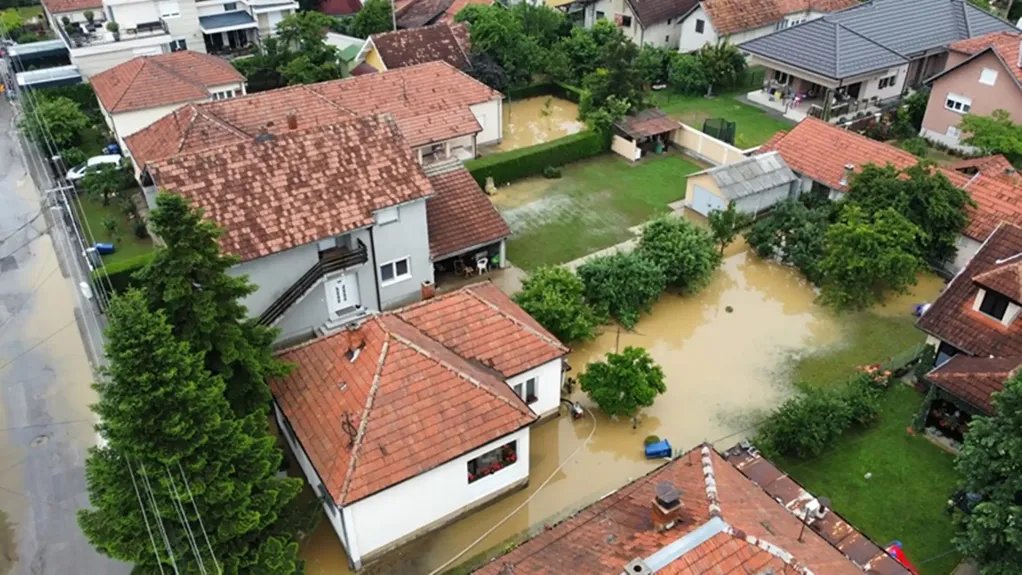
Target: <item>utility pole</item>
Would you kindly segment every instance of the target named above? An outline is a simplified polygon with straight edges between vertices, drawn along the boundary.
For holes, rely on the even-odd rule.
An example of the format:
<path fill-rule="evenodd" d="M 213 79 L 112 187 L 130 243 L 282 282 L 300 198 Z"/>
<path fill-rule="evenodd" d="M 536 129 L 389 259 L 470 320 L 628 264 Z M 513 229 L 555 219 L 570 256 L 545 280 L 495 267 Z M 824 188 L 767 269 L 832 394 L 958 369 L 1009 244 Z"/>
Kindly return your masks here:
<path fill-rule="evenodd" d="M 396 19 L 395 0 L 390 0 L 391 7 L 392 25 L 392 31 L 396 31 Z"/>

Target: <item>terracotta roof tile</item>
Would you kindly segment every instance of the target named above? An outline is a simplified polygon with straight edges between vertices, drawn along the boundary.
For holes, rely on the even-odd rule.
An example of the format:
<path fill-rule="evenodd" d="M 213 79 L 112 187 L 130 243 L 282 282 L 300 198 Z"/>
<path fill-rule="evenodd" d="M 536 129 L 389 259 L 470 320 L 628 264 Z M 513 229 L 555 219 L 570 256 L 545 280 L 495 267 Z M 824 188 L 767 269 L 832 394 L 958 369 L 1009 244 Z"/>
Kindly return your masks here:
<path fill-rule="evenodd" d="M 102 9 L 103 5 L 102 0 L 43 0 L 43 4 L 50 14 L 58 14 L 67 12 Z"/>
<path fill-rule="evenodd" d="M 415 28 L 425 26 L 437 22 L 453 4 L 453 0 L 412 0 L 402 6 L 398 7 L 395 13 L 398 28 Z"/>
<path fill-rule="evenodd" d="M 434 260 L 440 260 L 460 252 L 494 242 L 512 235 L 510 229 L 471 174 L 455 159 L 452 166 L 437 173 L 432 166 L 426 168 L 426 173 L 436 195 L 427 202 L 427 220 L 429 224 L 430 251 Z"/>
<path fill-rule="evenodd" d="M 972 55 L 991 49 L 997 53 L 1005 63 L 1018 82 L 1022 82 L 1022 70 L 1016 65 L 1019 61 L 1020 41 L 1022 41 L 1022 33 L 1002 31 L 964 40 L 952 44 L 948 47 L 952 50 Z M 966 65 L 969 61 L 965 61 L 958 65 Z"/>
<path fill-rule="evenodd" d="M 100 102 L 109 113 L 116 113 L 165 106 L 185 102 L 208 99 L 210 87 L 244 82 L 244 77 L 227 61 L 219 57 L 188 51 L 180 51 L 155 56 L 137 57 L 94 76 L 90 80 Z"/>
<path fill-rule="evenodd" d="M 699 0 L 626 0 L 642 27 L 648 27 L 661 22 L 687 14 L 699 4 Z"/>
<path fill-rule="evenodd" d="M 954 170 L 962 172 L 971 175 L 977 172 L 981 172 L 993 176 L 1000 176 L 1002 175 L 1014 177 L 1016 174 L 1016 170 L 1004 156 L 1000 154 L 965 159 L 955 163 L 950 167 Z"/>
<path fill-rule="evenodd" d="M 403 308 L 394 312 L 399 317 L 463 357 L 478 361 L 508 378 L 534 368 L 566 354 L 569 350 L 499 290 L 487 281 L 442 296 Z"/>
<path fill-rule="evenodd" d="M 948 171 L 943 171 L 952 182 L 968 191 L 976 204 L 976 208 L 970 208 L 970 220 L 964 234 L 978 241 L 984 241 L 1001 221 L 1022 225 L 1022 181 L 1017 183 L 1003 177 L 994 177 L 982 172 L 968 180 L 964 185 L 957 182 Z"/>
<path fill-rule="evenodd" d="M 316 10 L 328 15 L 335 16 L 340 16 L 353 15 L 361 9 L 363 3 L 359 0 L 322 0 L 318 5 Z"/>
<path fill-rule="evenodd" d="M 781 20 L 785 15 L 810 10 L 818 12 L 830 12 L 845 9 L 859 4 L 858 0 L 703 0 L 702 4 L 717 34 L 731 34 L 772 24 Z"/>
<path fill-rule="evenodd" d="M 436 467 L 467 452 L 529 425 L 537 418 L 500 378 L 460 357 L 392 314 L 371 317 L 355 330 L 346 330 L 282 352 L 280 358 L 296 365 L 288 376 L 269 381 L 276 401 L 335 502 L 340 505 L 352 503 Z M 364 347 L 351 359 L 346 355 L 360 336 Z"/>
<path fill-rule="evenodd" d="M 442 23 L 430 26 L 387 32 L 373 35 L 371 39 L 387 70 L 436 61 L 444 61 L 459 69 L 468 69 L 468 58 L 450 25 Z"/>
<path fill-rule="evenodd" d="M 150 172 L 159 188 L 186 196 L 209 217 L 226 229 L 220 239 L 222 250 L 237 255 L 244 261 L 268 255 L 371 224 L 375 210 L 432 195 L 432 189 L 393 120 L 386 116 L 371 117 L 367 116 L 332 125 L 285 132 L 266 138 L 250 139 L 219 147 L 215 154 L 200 152 L 179 155 L 150 164 Z"/>
<path fill-rule="evenodd" d="M 1022 357 L 991 358 L 985 357 L 972 357 L 965 355 L 956 355 L 940 366 L 928 373 L 926 378 L 939 387 L 976 407 L 986 414 L 993 414 L 992 393 L 1003 390 L 1005 382 L 1016 374 L 1022 362 Z"/>
<path fill-rule="evenodd" d="M 1017 302 L 1022 302 L 1022 263 L 1013 261 L 973 276 L 973 280 L 976 284 L 1004 295 Z"/>
<path fill-rule="evenodd" d="M 644 559 L 708 523 L 712 516 L 700 449 L 682 455 L 581 510 L 558 524 L 550 526 L 509 552 L 494 559 L 475 573 L 499 575 L 506 564 L 512 565 L 514 575 L 551 575 L 565 573 L 620 574 L 627 563 L 637 558 Z M 799 573 L 792 565 L 805 566 L 817 574 L 838 575 L 862 575 L 863 571 L 815 531 L 806 529 L 802 543 L 798 541 L 802 521 L 711 449 L 708 456 L 715 483 L 721 518 L 731 529 L 709 537 L 658 572 L 677 574 L 749 574 L 774 566 L 776 573 Z M 679 490 L 682 507 L 680 523 L 667 531 L 656 532 L 652 527 L 651 515 L 656 483 L 668 481 Z M 763 547 L 750 545 L 748 536 L 769 544 L 778 552 L 772 553 Z"/>
<path fill-rule="evenodd" d="M 985 243 L 968 264 L 952 281 L 916 324 L 923 330 L 972 356 L 995 357 L 1022 357 L 1022 321 L 1017 320 L 1007 327 L 972 308 L 980 286 L 973 279 L 999 267 L 1015 265 L 1015 261 L 1004 261 L 1022 254 L 1022 227 L 1004 222 L 987 239 Z"/>

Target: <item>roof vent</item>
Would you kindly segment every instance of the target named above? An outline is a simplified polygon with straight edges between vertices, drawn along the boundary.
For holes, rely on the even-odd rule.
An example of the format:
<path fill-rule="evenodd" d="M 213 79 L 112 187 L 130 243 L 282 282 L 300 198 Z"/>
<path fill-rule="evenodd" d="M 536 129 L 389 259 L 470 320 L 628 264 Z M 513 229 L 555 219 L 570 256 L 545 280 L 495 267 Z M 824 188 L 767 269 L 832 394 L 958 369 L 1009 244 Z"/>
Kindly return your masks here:
<path fill-rule="evenodd" d="M 843 186 L 847 185 L 849 181 L 851 176 L 854 172 L 855 166 L 850 163 L 844 166 L 844 171 L 839 183 Z"/>
<path fill-rule="evenodd" d="M 360 329 L 354 328 L 356 329 L 349 329 L 347 333 L 348 335 L 348 344 L 349 348 L 345 355 L 350 362 L 355 362 L 365 344 L 365 338 Z"/>
<path fill-rule="evenodd" d="M 652 575 L 653 571 L 641 558 L 637 558 L 626 564 L 625 569 L 622 575 Z"/>
<path fill-rule="evenodd" d="M 274 139 L 274 135 L 270 133 L 264 133 L 256 136 L 255 141 L 257 143 L 263 143 L 268 142 Z"/>
<path fill-rule="evenodd" d="M 287 114 L 287 125 L 289 130 L 296 130 L 298 127 L 298 122 L 297 113 L 294 109 Z"/>
<path fill-rule="evenodd" d="M 663 481 L 656 484 L 655 488 L 656 494 L 656 499 L 657 503 L 666 509 L 672 509 L 680 504 L 680 492 L 670 481 Z"/>
<path fill-rule="evenodd" d="M 683 505 L 680 499 L 681 493 L 670 481 L 657 482 L 655 489 L 655 496 L 652 505 L 652 512 L 651 521 L 654 531 L 661 532 L 672 528 L 681 520 Z"/>

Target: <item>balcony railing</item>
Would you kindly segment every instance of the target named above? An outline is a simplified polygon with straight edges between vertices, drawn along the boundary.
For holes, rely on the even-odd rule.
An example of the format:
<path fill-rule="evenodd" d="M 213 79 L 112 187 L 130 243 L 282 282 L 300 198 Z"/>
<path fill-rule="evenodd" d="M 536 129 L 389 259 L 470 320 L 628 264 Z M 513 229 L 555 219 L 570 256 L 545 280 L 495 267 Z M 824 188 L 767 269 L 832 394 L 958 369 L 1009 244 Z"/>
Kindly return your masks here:
<path fill-rule="evenodd" d="M 91 27 L 80 23 L 73 23 L 74 31 L 70 35 L 63 25 L 56 28 L 61 36 L 70 48 L 79 48 L 125 42 L 136 39 L 156 37 L 170 34 L 169 29 L 165 21 L 161 19 L 155 22 L 139 24 L 136 28 L 119 30 L 116 35 L 106 30 L 105 21 L 97 20 L 95 25 Z"/>
<path fill-rule="evenodd" d="M 321 252 L 319 261 L 315 264 L 304 274 L 260 315 L 259 323 L 263 325 L 270 325 L 282 316 L 284 312 L 297 302 L 318 280 L 328 274 L 368 262 L 368 250 L 366 246 L 361 240 L 357 240 L 357 247 L 353 249 L 337 247 Z"/>

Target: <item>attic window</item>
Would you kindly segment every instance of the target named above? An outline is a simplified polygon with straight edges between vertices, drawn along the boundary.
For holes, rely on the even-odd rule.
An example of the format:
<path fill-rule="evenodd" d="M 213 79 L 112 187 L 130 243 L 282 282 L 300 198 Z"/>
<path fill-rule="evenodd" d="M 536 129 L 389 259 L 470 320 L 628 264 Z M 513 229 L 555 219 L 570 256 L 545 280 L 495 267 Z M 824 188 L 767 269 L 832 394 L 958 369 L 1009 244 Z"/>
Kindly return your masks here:
<path fill-rule="evenodd" d="M 695 25 L 695 32 L 701 34 L 704 32 L 704 28 L 705 24 L 704 20 L 700 19 L 697 19 Z"/>
<path fill-rule="evenodd" d="M 995 85 L 998 74 L 997 70 L 992 69 L 988 68 L 983 68 L 980 75 L 979 82 L 983 84 L 991 86 Z"/>
<path fill-rule="evenodd" d="M 627 28 L 631 28 L 632 24 L 632 16 L 622 15 L 621 18 L 621 26 Z"/>
<path fill-rule="evenodd" d="M 987 290 L 980 306 L 979 311 L 999 321 L 1003 320 L 1010 301 L 1007 297 L 999 293 L 989 290 Z"/>

